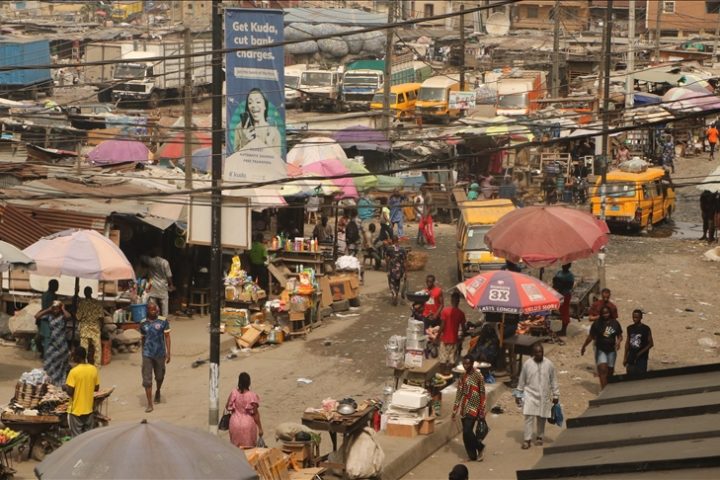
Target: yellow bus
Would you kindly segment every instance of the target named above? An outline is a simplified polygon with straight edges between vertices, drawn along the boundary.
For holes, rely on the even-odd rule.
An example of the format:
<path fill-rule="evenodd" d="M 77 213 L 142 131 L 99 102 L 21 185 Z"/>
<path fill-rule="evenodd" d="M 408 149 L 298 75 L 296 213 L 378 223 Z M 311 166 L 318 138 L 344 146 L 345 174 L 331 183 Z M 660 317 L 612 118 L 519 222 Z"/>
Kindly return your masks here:
<path fill-rule="evenodd" d="M 666 172 L 663 168 L 647 168 L 644 172 L 635 173 L 618 170 L 614 170 L 607 173 L 605 218 L 610 227 L 623 227 L 627 229 L 652 229 L 653 225 L 670 218 L 676 207 L 676 196 Z M 591 206 L 593 215 L 599 218 L 601 214 L 601 204 L 600 191 L 601 179 L 598 179 L 594 188 L 591 200 Z"/>
<path fill-rule="evenodd" d="M 413 118 L 415 114 L 415 109 L 416 101 L 421 85 L 420 83 L 405 83 L 392 86 L 390 90 L 390 97 L 389 106 L 393 116 L 400 120 L 404 120 Z M 383 110 L 383 102 L 384 90 L 379 90 L 375 93 L 370 106 L 372 110 Z"/>
<path fill-rule="evenodd" d="M 449 97 L 451 92 L 460 90 L 459 76 L 455 75 L 441 75 L 429 78 L 423 82 L 419 92 L 416 104 L 416 116 L 421 117 L 422 121 L 439 121 L 446 123 L 460 116 L 460 109 L 449 109 Z"/>

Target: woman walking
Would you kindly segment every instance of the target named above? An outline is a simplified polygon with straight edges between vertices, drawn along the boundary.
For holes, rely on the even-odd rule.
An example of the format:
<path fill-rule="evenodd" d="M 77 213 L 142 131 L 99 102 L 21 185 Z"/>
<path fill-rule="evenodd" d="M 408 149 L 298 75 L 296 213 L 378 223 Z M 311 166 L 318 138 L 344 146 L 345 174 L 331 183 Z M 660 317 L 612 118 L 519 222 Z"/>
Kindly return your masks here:
<path fill-rule="evenodd" d="M 397 305 L 399 296 L 401 292 L 401 285 L 406 273 L 406 253 L 404 249 L 398 245 L 398 236 L 392 236 L 392 244 L 386 248 L 385 256 L 387 268 L 388 284 L 390 291 L 392 304 Z"/>
<path fill-rule="evenodd" d="M 35 315 L 36 320 L 45 319 L 49 325 L 49 339 L 44 356 L 43 367 L 53 384 L 57 386 L 64 386 L 69 367 L 69 358 L 68 342 L 66 338 L 66 319 L 70 317 L 70 313 L 66 311 L 62 301 L 55 300 L 49 308 L 40 311 Z"/>
<path fill-rule="evenodd" d="M 250 390 L 251 379 L 248 373 L 242 371 L 238 378 L 238 387 L 231 392 L 226 405 L 226 410 L 231 413 L 229 431 L 231 443 L 240 448 L 252 448 L 257 446 L 258 437 L 262 437 L 263 433 L 259 411 L 259 399 L 258 395 Z"/>
<path fill-rule="evenodd" d="M 584 355 L 586 348 L 590 343 L 594 342 L 595 350 L 595 359 L 601 390 L 607 385 L 609 377 L 613 375 L 618 351 L 623 340 L 622 328 L 617 320 L 612 318 L 610 307 L 604 306 L 600 310 L 600 315 L 598 319 L 593 322 L 588 335 L 581 349 L 581 355 Z"/>

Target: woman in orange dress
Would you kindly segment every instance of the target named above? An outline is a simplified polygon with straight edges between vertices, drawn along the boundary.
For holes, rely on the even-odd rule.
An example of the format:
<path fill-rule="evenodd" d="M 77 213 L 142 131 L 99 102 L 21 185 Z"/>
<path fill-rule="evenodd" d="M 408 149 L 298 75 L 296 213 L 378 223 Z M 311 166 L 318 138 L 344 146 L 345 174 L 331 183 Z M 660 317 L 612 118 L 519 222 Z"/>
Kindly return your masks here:
<path fill-rule="evenodd" d="M 252 448 L 257 446 L 258 437 L 262 437 L 263 433 L 259 411 L 259 399 L 258 395 L 250 390 L 250 385 L 251 381 L 248 373 L 243 372 L 239 375 L 237 388 L 232 391 L 228 399 L 226 406 L 226 410 L 231 413 L 229 431 L 231 443 L 240 448 Z"/>

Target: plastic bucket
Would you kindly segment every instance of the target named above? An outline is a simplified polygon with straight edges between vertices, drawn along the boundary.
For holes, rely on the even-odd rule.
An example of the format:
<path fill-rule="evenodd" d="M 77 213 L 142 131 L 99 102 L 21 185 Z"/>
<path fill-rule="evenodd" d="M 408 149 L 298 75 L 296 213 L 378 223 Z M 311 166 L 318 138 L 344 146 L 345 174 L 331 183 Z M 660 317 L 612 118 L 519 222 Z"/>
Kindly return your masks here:
<path fill-rule="evenodd" d="M 147 304 L 131 304 L 130 306 L 131 314 L 133 322 L 137 323 L 141 322 L 147 318 Z"/>

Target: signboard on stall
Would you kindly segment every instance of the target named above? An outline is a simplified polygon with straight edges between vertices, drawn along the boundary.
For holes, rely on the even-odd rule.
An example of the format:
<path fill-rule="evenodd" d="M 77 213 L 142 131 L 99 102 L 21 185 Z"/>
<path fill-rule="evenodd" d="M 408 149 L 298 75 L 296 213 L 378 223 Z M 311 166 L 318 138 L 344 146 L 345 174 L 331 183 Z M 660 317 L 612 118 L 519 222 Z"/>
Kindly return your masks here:
<path fill-rule="evenodd" d="M 449 99 L 449 109 L 455 109 L 466 110 L 470 108 L 474 108 L 476 105 L 476 95 L 474 91 L 466 92 L 468 91 L 456 91 L 450 92 Z"/>
<path fill-rule="evenodd" d="M 283 10 L 228 8 L 225 12 L 225 44 L 227 49 L 234 49 L 226 54 L 226 144 L 227 156 L 222 177 L 225 182 L 247 183 L 269 181 L 286 177 L 285 153 L 286 155 L 284 90 L 284 46 L 267 46 L 283 42 Z"/>
<path fill-rule="evenodd" d="M 251 211 L 247 198 L 222 196 L 221 223 L 221 244 L 223 248 L 234 249 L 249 249 L 251 244 Z M 191 198 L 187 233 L 187 243 L 199 245 L 211 245 L 211 200 L 209 195 L 198 195 Z"/>

